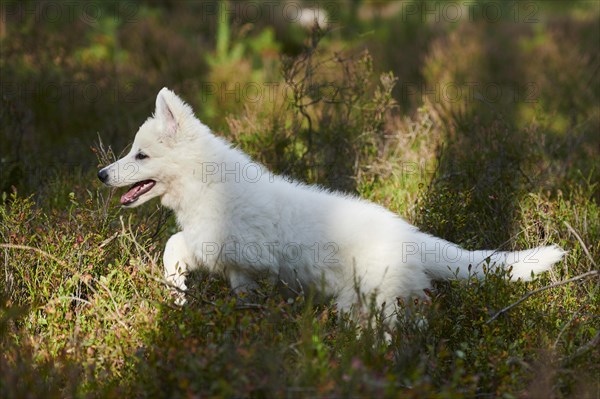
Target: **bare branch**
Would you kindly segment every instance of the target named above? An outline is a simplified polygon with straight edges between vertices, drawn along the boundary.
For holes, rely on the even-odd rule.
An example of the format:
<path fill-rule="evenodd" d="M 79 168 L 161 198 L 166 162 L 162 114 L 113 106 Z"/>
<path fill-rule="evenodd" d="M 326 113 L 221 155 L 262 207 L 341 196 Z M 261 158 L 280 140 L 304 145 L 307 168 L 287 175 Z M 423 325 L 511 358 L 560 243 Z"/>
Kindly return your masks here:
<path fill-rule="evenodd" d="M 589 259 L 596 268 L 598 266 L 597 265 L 590 253 L 585 244 L 579 235 L 571 225 L 566 221 L 564 221 L 565 226 L 567 227 L 570 232 L 574 235 L 579 242 L 582 247 L 583 250 Z"/>
<path fill-rule="evenodd" d="M 486 322 L 487 325 L 492 322 L 502 314 L 508 311 L 523 302 L 530 297 L 540 292 L 576 281 L 590 277 L 599 275 L 600 272 L 597 269 L 592 271 L 588 272 L 566 280 L 551 284 L 535 290 L 528 293 L 517 301 L 499 311 Z"/>
<path fill-rule="evenodd" d="M 69 266 L 63 261 L 59 259 L 53 255 L 39 248 L 33 247 L 31 246 L 14 244 L 0 243 L 0 248 L 11 249 L 15 249 L 33 251 L 38 253 L 54 261 L 65 268 L 69 268 Z"/>
<path fill-rule="evenodd" d="M 600 345 L 600 331 L 596 333 L 596 334 L 592 339 L 585 344 L 580 347 L 570 356 L 566 359 L 565 358 L 565 363 L 569 363 L 570 362 L 576 358 L 586 353 L 591 350 L 596 346 Z"/>

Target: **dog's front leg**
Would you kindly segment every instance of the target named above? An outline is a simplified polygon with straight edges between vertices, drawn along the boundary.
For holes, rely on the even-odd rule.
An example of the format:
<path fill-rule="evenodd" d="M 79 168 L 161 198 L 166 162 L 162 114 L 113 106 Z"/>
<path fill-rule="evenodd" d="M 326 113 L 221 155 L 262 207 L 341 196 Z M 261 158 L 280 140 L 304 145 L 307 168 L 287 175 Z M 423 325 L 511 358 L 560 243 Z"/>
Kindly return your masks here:
<path fill-rule="evenodd" d="M 163 256 L 164 270 L 164 276 L 168 283 L 173 286 L 172 291 L 175 300 L 175 304 L 180 305 L 184 305 L 186 301 L 184 292 L 187 288 L 185 281 L 188 269 L 191 264 L 192 258 L 184 240 L 183 232 L 180 232 L 170 237 L 166 245 Z"/>
<path fill-rule="evenodd" d="M 226 273 L 230 283 L 231 288 L 236 295 L 243 298 L 253 294 L 259 287 L 258 283 L 250 275 L 245 272 L 238 270 L 228 270 Z"/>

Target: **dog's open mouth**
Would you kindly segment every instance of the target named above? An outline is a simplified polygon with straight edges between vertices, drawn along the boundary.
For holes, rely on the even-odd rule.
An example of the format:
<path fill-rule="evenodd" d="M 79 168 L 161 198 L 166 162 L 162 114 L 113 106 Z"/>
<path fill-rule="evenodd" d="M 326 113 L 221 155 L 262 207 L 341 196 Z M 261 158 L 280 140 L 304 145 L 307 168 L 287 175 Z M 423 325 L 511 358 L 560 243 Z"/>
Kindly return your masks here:
<path fill-rule="evenodd" d="M 146 180 L 135 183 L 133 186 L 132 185 L 126 193 L 121 196 L 120 201 L 121 204 L 126 206 L 131 204 L 138 200 L 139 197 L 152 189 L 156 182 L 153 180 Z"/>

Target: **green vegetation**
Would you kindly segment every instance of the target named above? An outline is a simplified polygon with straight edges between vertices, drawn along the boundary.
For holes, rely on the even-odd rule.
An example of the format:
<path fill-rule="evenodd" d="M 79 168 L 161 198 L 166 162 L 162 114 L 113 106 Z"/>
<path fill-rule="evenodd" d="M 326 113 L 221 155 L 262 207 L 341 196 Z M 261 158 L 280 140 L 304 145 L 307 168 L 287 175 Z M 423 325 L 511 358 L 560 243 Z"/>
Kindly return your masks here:
<path fill-rule="evenodd" d="M 599 4 L 594 1 L 507 2 L 479 1 L 455 15 L 457 2 L 327 2 L 331 31 L 301 29 L 279 5 L 259 17 L 247 6 L 274 7 L 272 2 L 48 2 L 4 1 L 0 29 L 0 193 L 0 397 L 356 397 L 459 398 L 463 397 L 596 398 L 600 391 L 600 299 L 598 274 L 537 292 L 491 321 L 494 315 L 532 291 L 596 270 L 600 261 L 600 198 L 598 161 L 600 150 Z M 99 185 L 95 172 L 129 144 L 138 126 L 153 112 L 155 94 L 166 85 L 188 101 L 202 120 L 270 168 L 300 180 L 350 192 L 386 206 L 424 230 L 470 248 L 519 249 L 554 243 L 569 251 L 564 261 L 534 282 L 508 284 L 500 273 L 479 281 L 438 283 L 428 303 L 408 303 L 389 344 L 374 311 L 370 326 L 357 335 L 357 326 L 330 306 L 313 306 L 309 297 L 287 303 L 266 282 L 253 304 L 238 301 L 223 278 L 199 271 L 191 276 L 189 304 L 176 308 L 162 279 L 161 253 L 166 240 L 176 229 L 172 215 L 155 202 L 136 210 L 120 210 L 116 193 Z"/>

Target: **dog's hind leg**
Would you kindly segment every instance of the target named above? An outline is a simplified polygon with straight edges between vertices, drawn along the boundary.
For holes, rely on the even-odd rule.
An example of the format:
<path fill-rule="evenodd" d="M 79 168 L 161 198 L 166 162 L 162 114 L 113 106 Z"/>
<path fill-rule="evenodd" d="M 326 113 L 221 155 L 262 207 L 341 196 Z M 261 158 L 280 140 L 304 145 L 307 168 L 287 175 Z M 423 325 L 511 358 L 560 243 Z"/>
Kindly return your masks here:
<path fill-rule="evenodd" d="M 164 270 L 164 275 L 167 282 L 173 286 L 172 291 L 175 300 L 175 304 L 183 306 L 186 302 L 184 291 L 188 289 L 185 284 L 188 268 L 191 264 L 192 258 L 184 240 L 183 232 L 180 232 L 170 237 L 166 245 L 163 256 Z"/>
<path fill-rule="evenodd" d="M 259 286 L 255 279 L 248 274 L 243 271 L 239 270 L 228 270 L 226 273 L 230 283 L 230 285 L 234 293 L 238 296 L 244 297 L 253 294 L 259 287 Z"/>

